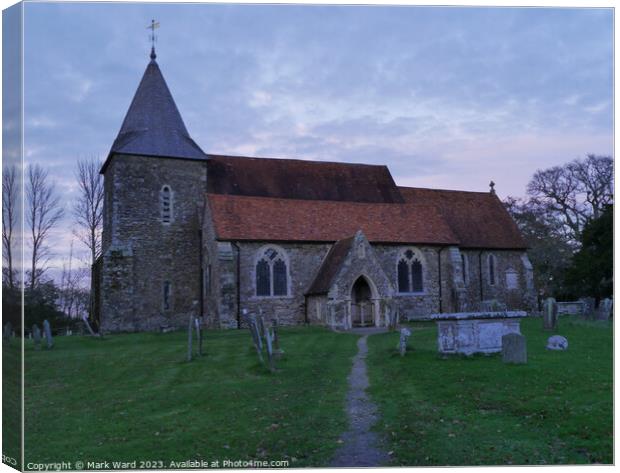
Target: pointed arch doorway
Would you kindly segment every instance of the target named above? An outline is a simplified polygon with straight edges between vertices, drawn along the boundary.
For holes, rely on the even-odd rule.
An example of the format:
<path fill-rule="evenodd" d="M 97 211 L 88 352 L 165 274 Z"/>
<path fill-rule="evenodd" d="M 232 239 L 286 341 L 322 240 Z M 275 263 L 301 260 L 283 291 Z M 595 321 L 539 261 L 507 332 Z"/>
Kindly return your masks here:
<path fill-rule="evenodd" d="M 351 293 L 351 322 L 353 326 L 362 327 L 375 325 L 374 302 L 376 299 L 375 290 L 373 290 L 372 283 L 364 276 L 359 276 L 352 286 Z"/>

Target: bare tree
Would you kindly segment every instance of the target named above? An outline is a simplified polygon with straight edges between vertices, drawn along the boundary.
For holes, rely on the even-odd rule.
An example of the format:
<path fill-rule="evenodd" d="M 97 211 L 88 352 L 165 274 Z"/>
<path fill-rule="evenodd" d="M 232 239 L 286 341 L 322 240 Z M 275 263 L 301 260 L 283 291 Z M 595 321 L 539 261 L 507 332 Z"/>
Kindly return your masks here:
<path fill-rule="evenodd" d="M 3 253 L 5 264 L 5 277 L 8 282 L 10 289 L 15 287 L 13 263 L 13 245 L 14 233 L 17 226 L 18 184 L 17 179 L 18 175 L 17 168 L 14 164 L 3 167 L 2 186 L 2 233 Z"/>
<path fill-rule="evenodd" d="M 608 205 L 613 203 L 614 181 L 613 159 L 608 156 L 598 156 L 590 154 L 583 160 L 576 160 L 570 163 L 567 167 L 578 183 L 580 193 L 585 196 L 584 204 L 592 218 L 597 219 Z"/>
<path fill-rule="evenodd" d="M 532 178 L 527 187 L 527 192 L 530 198 L 529 204 L 536 207 L 551 218 L 561 221 L 567 239 L 577 241 L 582 230 L 590 218 L 597 218 L 608 204 L 613 203 L 613 161 L 611 157 L 591 155 L 582 160 L 577 159 L 563 166 L 557 166 L 544 170 L 538 170 Z"/>
<path fill-rule="evenodd" d="M 73 232 L 89 250 L 91 254 L 91 266 L 94 264 L 100 253 L 101 249 L 101 238 L 103 211 L 103 204 L 104 190 L 102 176 L 98 173 L 102 163 L 96 158 L 82 159 L 77 162 L 76 178 L 78 185 L 78 196 L 73 207 L 73 214 L 77 227 Z"/>
<path fill-rule="evenodd" d="M 66 259 L 63 263 L 59 293 L 59 307 L 62 312 L 69 317 L 76 318 L 82 313 L 88 312 L 80 308 L 83 301 L 83 296 L 85 293 L 88 300 L 88 290 L 83 287 L 84 280 L 88 278 L 89 269 L 83 266 L 74 267 L 73 262 L 73 240 L 71 240 L 68 262 Z"/>
<path fill-rule="evenodd" d="M 31 290 L 35 288 L 36 284 L 47 269 L 46 265 L 51 255 L 51 251 L 47 245 L 47 239 L 51 231 L 63 216 L 63 210 L 60 206 L 60 199 L 56 193 L 54 184 L 49 182 L 48 173 L 39 164 L 29 165 L 26 185 L 26 194 L 27 204 L 26 219 L 31 235 L 31 245 L 32 249 L 30 279 L 29 286 Z"/>

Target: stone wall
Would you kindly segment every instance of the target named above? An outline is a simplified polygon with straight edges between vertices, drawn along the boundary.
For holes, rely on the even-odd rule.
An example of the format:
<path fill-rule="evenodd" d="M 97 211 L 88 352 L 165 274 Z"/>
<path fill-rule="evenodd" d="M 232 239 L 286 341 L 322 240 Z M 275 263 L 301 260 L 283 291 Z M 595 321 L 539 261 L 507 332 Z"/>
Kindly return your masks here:
<path fill-rule="evenodd" d="M 155 330 L 167 326 L 185 326 L 187 314 L 197 311 L 194 302 L 200 299 L 200 256 L 199 217 L 206 185 L 206 163 L 201 161 L 118 155 L 111 160 L 104 177 L 104 216 L 102 282 L 102 327 L 104 331 L 128 331 Z M 171 186 L 173 211 L 171 224 L 162 223 L 160 193 L 164 185 Z M 169 308 L 163 306 L 164 281 L 170 282 Z"/>
<path fill-rule="evenodd" d="M 439 271 L 438 248 L 427 246 L 391 245 L 373 245 L 377 256 L 387 277 L 392 283 L 394 287 L 393 299 L 396 307 L 400 310 L 401 320 L 425 318 L 431 314 L 439 311 Z M 422 254 L 424 261 L 422 261 L 423 271 L 423 292 L 418 294 L 404 294 L 398 292 L 397 265 L 400 254 L 408 248 L 417 248 Z M 451 285 L 445 280 L 442 289 L 442 293 L 446 294 Z M 447 266 L 443 264 L 444 274 L 448 275 Z"/>
<path fill-rule="evenodd" d="M 466 311 L 474 311 L 479 309 L 481 301 L 494 299 L 506 303 L 508 310 L 532 310 L 535 306 L 536 296 L 533 281 L 532 269 L 526 254 L 522 251 L 502 250 L 483 251 L 477 250 L 460 250 L 461 253 L 465 255 L 466 261 L 466 267 L 464 283 L 466 291 L 465 306 L 460 309 Z M 495 284 L 491 284 L 489 272 L 489 257 L 492 253 L 495 259 Z"/>
<path fill-rule="evenodd" d="M 241 310 L 258 313 L 260 307 L 266 319 L 277 317 L 281 325 L 293 325 L 305 323 L 306 319 L 305 295 L 331 245 L 332 244 L 319 244 L 287 243 L 270 245 L 260 242 L 239 242 L 241 259 L 240 270 L 241 294 Z M 272 246 L 283 249 L 288 259 L 288 296 L 261 297 L 257 296 L 255 284 L 256 276 L 256 258 L 260 250 L 266 246 Z"/>

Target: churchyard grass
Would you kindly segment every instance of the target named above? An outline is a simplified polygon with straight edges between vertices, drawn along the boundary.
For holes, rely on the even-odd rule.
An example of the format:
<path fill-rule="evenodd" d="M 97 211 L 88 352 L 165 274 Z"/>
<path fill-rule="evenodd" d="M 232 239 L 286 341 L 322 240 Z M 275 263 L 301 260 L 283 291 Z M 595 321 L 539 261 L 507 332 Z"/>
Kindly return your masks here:
<path fill-rule="evenodd" d="M 574 318 L 560 317 L 556 333 L 565 336 L 569 342 L 568 351 L 549 351 L 545 349 L 547 338 L 554 333 L 542 331 L 543 319 L 530 318 L 522 320 L 521 329 L 527 340 L 528 361 L 527 365 L 507 365 L 502 363 L 501 355 L 443 358 L 437 353 L 436 330 L 434 323 L 410 324 L 413 331 L 406 356 L 400 358 L 397 347 L 399 338 L 398 332 L 370 336 L 368 366 L 371 386 L 368 390 L 383 416 L 374 428 L 384 434 L 395 465 L 470 465 L 611 463 L 613 459 L 613 331 L 611 323 L 589 322 Z"/>
<path fill-rule="evenodd" d="M 187 336 L 185 331 L 163 334 L 150 333 L 111 335 L 101 340 L 90 337 L 55 337 L 53 350 L 35 351 L 30 342 L 26 348 L 26 426 L 25 449 L 27 462 L 79 461 L 238 460 L 288 460 L 291 467 L 325 465 L 338 445 L 339 437 L 348 426 L 344 406 L 348 375 L 356 348 L 357 336 L 334 333 L 320 328 L 280 328 L 280 344 L 285 353 L 274 374 L 259 363 L 248 330 L 206 331 L 204 339 L 205 355 L 187 363 Z"/>
<path fill-rule="evenodd" d="M 3 455 L 12 459 L 5 462 L 14 466 L 13 459 L 18 466 L 21 461 L 20 439 L 21 425 L 21 408 L 20 404 L 21 394 L 21 339 L 12 337 L 9 343 L 3 342 L 3 358 L 2 362 L 3 378 L 2 390 L 3 400 L 2 406 L 3 412 L 2 434 L 3 450 Z"/>

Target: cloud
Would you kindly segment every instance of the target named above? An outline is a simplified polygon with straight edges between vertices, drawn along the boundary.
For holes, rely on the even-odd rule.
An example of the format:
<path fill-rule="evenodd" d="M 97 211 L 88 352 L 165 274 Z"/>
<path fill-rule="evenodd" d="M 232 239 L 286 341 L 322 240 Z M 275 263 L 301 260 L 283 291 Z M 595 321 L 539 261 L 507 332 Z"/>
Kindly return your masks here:
<path fill-rule="evenodd" d="M 498 182 L 498 192 L 521 195 L 534 169 L 564 162 L 589 152 L 610 154 L 613 150 L 613 12 L 608 9 L 371 7 L 356 6 L 85 3 L 30 3 L 26 4 L 25 54 L 25 134 L 28 161 L 43 163 L 63 190 L 63 203 L 69 208 L 73 194 L 72 175 L 78 158 L 95 155 L 105 159 L 146 66 L 150 47 L 145 28 L 151 18 L 160 18 L 157 59 L 191 135 L 206 152 L 386 164 L 399 184 L 487 191 L 490 178 Z M 68 252 L 67 232 L 55 238 L 61 255 Z M 69 230 L 72 223 L 68 216 L 62 224 Z"/>

